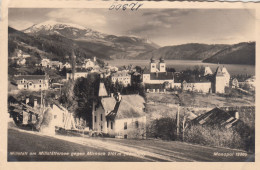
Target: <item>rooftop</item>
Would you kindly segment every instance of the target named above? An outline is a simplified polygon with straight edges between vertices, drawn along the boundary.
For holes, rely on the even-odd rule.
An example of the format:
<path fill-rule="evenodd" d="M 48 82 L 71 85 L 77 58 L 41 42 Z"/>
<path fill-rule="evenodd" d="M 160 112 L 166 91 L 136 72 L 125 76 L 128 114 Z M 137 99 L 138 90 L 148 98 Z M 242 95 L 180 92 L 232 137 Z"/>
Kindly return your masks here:
<path fill-rule="evenodd" d="M 24 80 L 22 79 L 29 80 L 36 80 L 43 79 L 47 79 L 47 76 L 45 75 L 19 75 L 14 77 L 16 78 L 14 79 L 19 80 Z"/>

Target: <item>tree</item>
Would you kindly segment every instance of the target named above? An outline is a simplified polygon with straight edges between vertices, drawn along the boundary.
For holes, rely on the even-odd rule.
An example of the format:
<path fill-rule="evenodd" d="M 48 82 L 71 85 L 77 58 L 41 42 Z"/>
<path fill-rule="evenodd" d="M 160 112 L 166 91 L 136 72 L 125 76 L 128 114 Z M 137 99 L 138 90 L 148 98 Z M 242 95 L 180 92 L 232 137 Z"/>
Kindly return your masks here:
<path fill-rule="evenodd" d="M 65 66 L 64 66 L 60 72 L 61 77 L 62 76 L 66 76 L 67 72 L 67 70 Z"/>
<path fill-rule="evenodd" d="M 64 107 L 68 109 L 68 110 L 72 112 L 76 110 L 77 102 L 76 104 L 74 93 L 73 91 L 74 87 L 74 81 L 70 80 L 66 83 L 65 83 L 61 91 L 61 95 L 59 99 L 60 103 L 63 104 Z"/>
<path fill-rule="evenodd" d="M 99 75 L 96 73 L 91 73 L 93 74 L 88 74 L 87 78 L 82 78 L 84 77 L 77 79 L 77 80 L 73 89 L 75 97 L 75 101 L 78 103 L 75 114 L 76 117 L 83 118 L 85 121 L 86 119 L 87 124 L 91 127 L 92 121 L 92 112 L 93 102 L 97 101 L 98 95 L 99 84 L 100 82 Z"/>

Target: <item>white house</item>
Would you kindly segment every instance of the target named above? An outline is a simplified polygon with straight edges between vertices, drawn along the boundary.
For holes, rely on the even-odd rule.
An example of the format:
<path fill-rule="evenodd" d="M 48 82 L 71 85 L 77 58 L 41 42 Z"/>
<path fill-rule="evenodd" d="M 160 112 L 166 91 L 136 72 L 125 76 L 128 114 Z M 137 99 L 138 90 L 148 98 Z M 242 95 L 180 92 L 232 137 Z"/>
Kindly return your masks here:
<path fill-rule="evenodd" d="M 213 73 L 210 67 L 206 66 L 204 72 L 204 76 L 208 75 L 212 75 Z"/>
<path fill-rule="evenodd" d="M 47 90 L 49 87 L 49 77 L 46 75 L 20 75 L 15 77 L 18 89 L 23 90 L 21 89 L 28 90 L 36 91 L 41 90 Z"/>
<path fill-rule="evenodd" d="M 50 62 L 50 60 L 46 58 L 44 58 L 43 60 L 42 58 L 41 64 L 44 68 L 45 67 L 49 66 Z"/>
<path fill-rule="evenodd" d="M 71 64 L 67 62 L 63 65 L 63 67 L 70 68 L 71 68 Z"/>
<path fill-rule="evenodd" d="M 26 59 L 25 58 L 21 58 L 17 60 L 17 64 L 20 65 L 25 65 L 26 61 Z"/>
<path fill-rule="evenodd" d="M 122 95 L 118 94 L 109 96 L 105 96 L 107 93 L 102 92 L 102 94 L 98 102 L 93 103 L 92 120 L 92 125 L 93 125 L 92 129 L 97 132 L 103 133 L 120 138 L 146 138 L 146 132 L 145 128 L 146 124 L 146 115 L 144 111 L 145 107 L 144 105 L 145 101 L 140 95 Z M 100 91 L 106 91 L 104 85 L 100 86 Z"/>
<path fill-rule="evenodd" d="M 183 83 L 183 90 L 186 91 L 191 91 L 196 92 L 207 93 L 211 92 L 211 82 L 206 80 L 205 81 L 189 82 L 188 82 L 184 80 Z"/>
<path fill-rule="evenodd" d="M 76 69 L 76 70 L 74 74 L 74 80 L 75 80 L 81 77 L 86 78 L 89 73 L 89 71 L 85 69 L 77 68 Z M 73 75 L 72 71 L 68 72 L 67 71 L 66 78 L 68 80 L 73 79 Z"/>
<path fill-rule="evenodd" d="M 131 76 L 128 72 L 124 70 L 125 71 L 119 71 L 115 73 L 112 73 L 111 75 L 111 79 L 114 84 L 118 81 L 118 82 L 123 84 L 124 86 L 131 85 Z"/>

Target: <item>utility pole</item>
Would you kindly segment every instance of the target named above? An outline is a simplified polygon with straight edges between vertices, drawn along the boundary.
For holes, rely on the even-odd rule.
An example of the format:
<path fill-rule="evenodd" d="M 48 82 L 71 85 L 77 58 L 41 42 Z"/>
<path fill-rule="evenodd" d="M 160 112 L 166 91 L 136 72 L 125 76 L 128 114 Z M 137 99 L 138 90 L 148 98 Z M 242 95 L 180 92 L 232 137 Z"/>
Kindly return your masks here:
<path fill-rule="evenodd" d="M 179 123 L 180 115 L 179 114 L 180 104 L 178 104 L 177 112 L 176 119 L 177 123 L 176 121 L 176 129 L 177 131 L 176 130 L 177 138 L 178 140 L 179 138 Z"/>

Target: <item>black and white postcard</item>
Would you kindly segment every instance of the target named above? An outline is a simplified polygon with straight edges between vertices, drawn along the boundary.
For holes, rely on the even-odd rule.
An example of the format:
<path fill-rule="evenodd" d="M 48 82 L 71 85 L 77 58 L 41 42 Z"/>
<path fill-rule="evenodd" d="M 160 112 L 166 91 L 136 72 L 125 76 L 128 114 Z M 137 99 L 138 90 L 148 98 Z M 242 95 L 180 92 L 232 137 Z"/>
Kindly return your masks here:
<path fill-rule="evenodd" d="M 257 48 L 259 41 L 259 4 L 244 3 L 170 2 L 121 1 L 93 2 L 68 1 L 58 2 L 44 1 L 23 3 L 13 1 L 4 5 L 2 16 L 4 39 L 1 46 L 1 62 L 4 67 L 2 84 L 7 88 L 1 88 L 2 118 L 5 122 L 1 132 L 6 134 L 6 146 L 3 151 L 5 166 L 16 167 L 19 162 L 41 162 L 42 166 L 47 162 L 78 163 L 101 162 L 170 162 L 190 162 L 215 162 L 216 168 L 227 167 L 250 169 L 256 168 L 257 138 L 256 103 L 257 71 Z M 229 162 L 224 167 L 223 162 Z M 194 168 L 191 163 L 188 168 Z"/>

